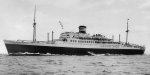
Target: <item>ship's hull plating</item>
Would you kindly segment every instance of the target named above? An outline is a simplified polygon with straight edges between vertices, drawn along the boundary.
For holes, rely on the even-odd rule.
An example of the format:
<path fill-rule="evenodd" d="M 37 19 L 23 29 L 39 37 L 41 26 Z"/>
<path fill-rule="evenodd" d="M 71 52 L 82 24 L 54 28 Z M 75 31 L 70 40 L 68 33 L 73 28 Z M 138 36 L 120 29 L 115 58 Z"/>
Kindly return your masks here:
<path fill-rule="evenodd" d="M 68 55 L 84 55 L 99 54 L 122 54 L 131 55 L 140 54 L 144 54 L 144 50 L 138 49 L 109 49 L 95 48 L 96 49 L 92 48 L 78 48 L 68 47 L 64 47 L 48 46 L 44 46 L 28 45 L 12 44 L 5 44 L 7 48 L 9 54 L 24 53 L 28 52 L 29 53 L 35 53 L 46 54 L 48 53 L 53 54 Z"/>

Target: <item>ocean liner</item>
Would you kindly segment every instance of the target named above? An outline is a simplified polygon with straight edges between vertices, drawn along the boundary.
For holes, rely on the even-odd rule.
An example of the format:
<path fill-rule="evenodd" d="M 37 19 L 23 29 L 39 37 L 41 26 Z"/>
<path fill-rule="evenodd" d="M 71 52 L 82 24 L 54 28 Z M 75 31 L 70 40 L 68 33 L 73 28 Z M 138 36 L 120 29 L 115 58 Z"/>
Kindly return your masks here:
<path fill-rule="evenodd" d="M 128 31 L 129 33 L 128 24 L 128 20 L 127 19 L 126 42 L 121 42 L 120 40 L 117 42 L 115 42 L 112 38 L 108 38 L 101 34 L 97 34 L 91 35 L 87 33 L 86 32 L 86 26 L 83 25 L 79 26 L 79 32 L 65 32 L 61 33 L 59 39 L 53 39 L 53 30 L 52 33 L 52 40 L 49 40 L 49 33 L 48 36 L 48 41 L 37 41 L 36 38 L 36 30 L 35 13 L 34 15 L 33 32 L 33 41 L 21 40 L 14 41 L 12 40 L 4 40 L 4 42 L 5 44 L 9 55 L 41 55 L 45 54 L 56 55 L 86 55 L 103 54 L 120 54 L 131 55 L 140 54 L 144 54 L 145 48 L 144 46 L 140 46 L 135 44 L 130 44 L 128 41 Z"/>

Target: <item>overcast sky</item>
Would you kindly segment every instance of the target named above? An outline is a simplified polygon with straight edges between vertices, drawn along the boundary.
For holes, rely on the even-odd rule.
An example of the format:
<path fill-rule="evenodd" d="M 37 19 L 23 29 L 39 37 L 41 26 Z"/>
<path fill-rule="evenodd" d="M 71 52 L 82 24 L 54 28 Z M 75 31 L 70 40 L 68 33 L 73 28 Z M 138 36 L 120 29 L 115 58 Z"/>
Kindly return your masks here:
<path fill-rule="evenodd" d="M 0 0 L 0 37 L 1 39 L 14 40 L 20 39 L 21 40 L 32 40 L 33 32 L 33 21 L 34 7 L 36 3 L 37 9 L 36 19 L 37 25 L 37 40 L 47 40 L 47 32 L 51 33 L 52 29 L 55 33 L 54 34 L 54 38 L 59 38 L 60 33 L 65 31 L 69 31 L 78 32 L 78 27 L 79 25 L 83 25 L 87 26 L 87 33 L 94 34 L 99 33 L 105 35 L 105 36 L 111 38 L 113 34 L 117 42 L 120 34 L 121 36 L 121 41 L 125 41 L 126 32 L 125 34 L 127 19 L 128 17 L 129 19 L 129 42 L 142 45 L 146 45 L 146 53 L 150 53 L 150 4 L 150 0 Z M 63 31 L 58 21 L 60 20 L 61 21 L 64 27 Z M 2 48 L 0 52 L 1 54 L 2 52 Z"/>

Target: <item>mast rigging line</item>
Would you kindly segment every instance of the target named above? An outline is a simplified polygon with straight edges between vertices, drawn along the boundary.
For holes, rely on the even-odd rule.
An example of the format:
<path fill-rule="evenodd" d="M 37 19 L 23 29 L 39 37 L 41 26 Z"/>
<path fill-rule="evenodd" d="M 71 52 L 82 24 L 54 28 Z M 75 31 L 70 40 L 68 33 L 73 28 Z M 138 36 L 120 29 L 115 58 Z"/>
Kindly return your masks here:
<path fill-rule="evenodd" d="M 60 24 L 62 29 L 64 29 L 63 26 L 62 22 L 60 20 L 59 23 Z"/>

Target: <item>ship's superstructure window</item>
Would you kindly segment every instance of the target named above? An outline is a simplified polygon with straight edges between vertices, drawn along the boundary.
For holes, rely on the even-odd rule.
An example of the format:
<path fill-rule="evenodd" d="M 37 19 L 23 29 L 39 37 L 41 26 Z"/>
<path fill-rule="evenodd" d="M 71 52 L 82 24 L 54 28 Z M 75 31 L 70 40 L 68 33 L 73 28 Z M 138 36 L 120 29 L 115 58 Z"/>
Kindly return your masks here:
<path fill-rule="evenodd" d="M 76 40 L 70 40 L 70 42 L 79 42 Z"/>
<path fill-rule="evenodd" d="M 77 42 L 77 40 L 74 41 Z"/>

